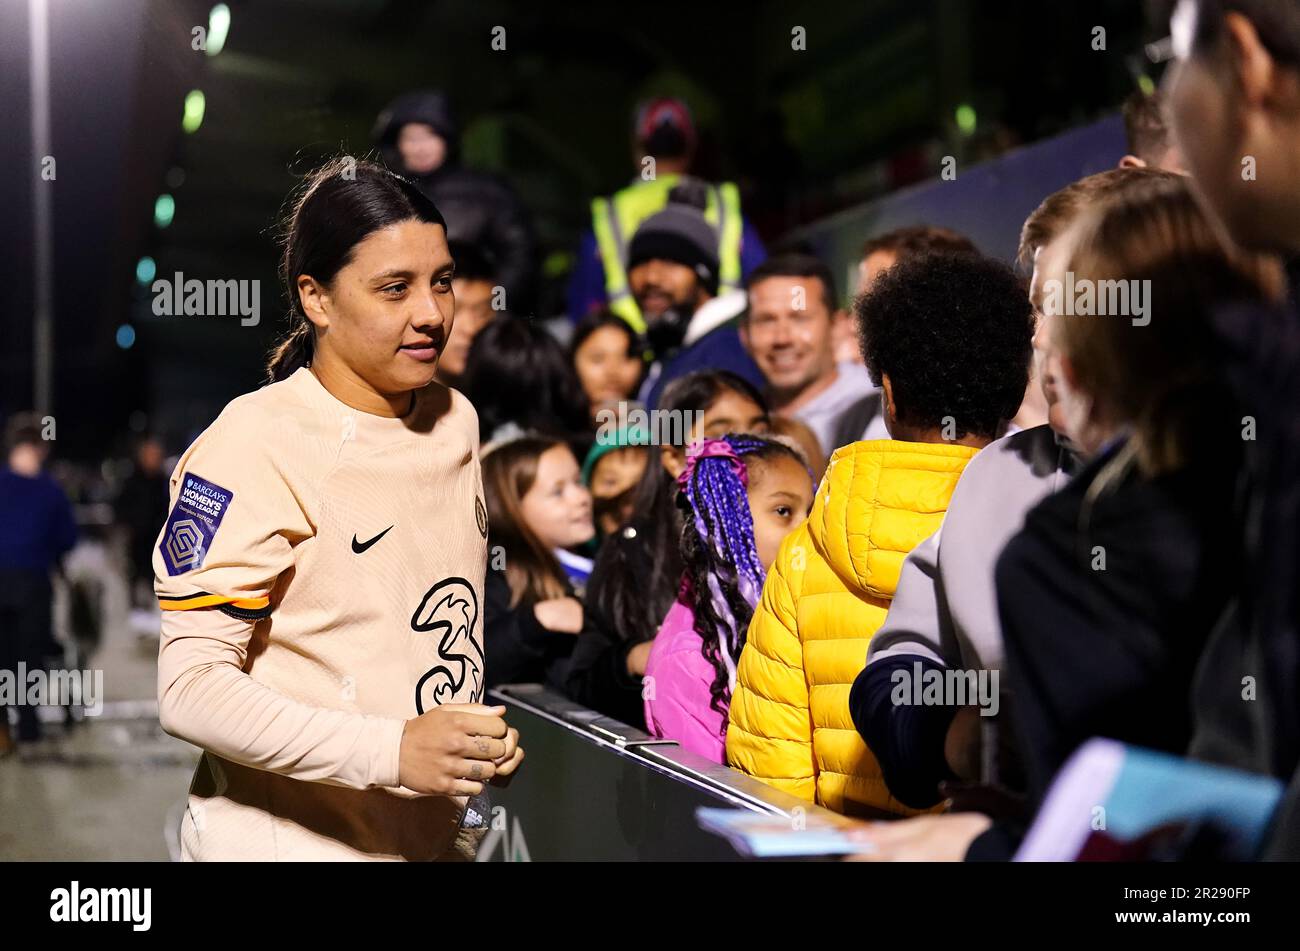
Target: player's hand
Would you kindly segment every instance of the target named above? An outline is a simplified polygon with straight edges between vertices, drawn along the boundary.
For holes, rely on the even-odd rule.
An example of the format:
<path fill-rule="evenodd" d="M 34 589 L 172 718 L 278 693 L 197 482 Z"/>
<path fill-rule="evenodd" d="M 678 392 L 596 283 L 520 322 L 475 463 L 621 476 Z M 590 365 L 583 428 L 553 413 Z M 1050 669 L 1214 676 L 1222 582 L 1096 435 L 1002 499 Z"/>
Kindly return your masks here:
<path fill-rule="evenodd" d="M 535 617 L 542 626 L 550 631 L 574 634 L 581 633 L 584 618 L 582 603 L 572 597 L 563 597 L 536 602 L 533 609 Z"/>
<path fill-rule="evenodd" d="M 504 719 L 505 707 L 479 704 L 448 704 L 433 709 L 406 722 L 401 741 L 399 767 L 399 781 L 402 786 L 420 793 L 449 796 L 472 796 L 481 794 L 485 783 L 497 775 L 499 761 L 506 761 L 509 730 Z M 517 749 L 517 733 L 513 748 Z"/>
<path fill-rule="evenodd" d="M 495 786 L 507 786 L 524 758 L 524 749 L 518 744 L 519 734 L 516 728 L 509 728 L 504 741 L 507 752 L 499 760 L 495 761 L 496 775 L 489 781 Z"/>

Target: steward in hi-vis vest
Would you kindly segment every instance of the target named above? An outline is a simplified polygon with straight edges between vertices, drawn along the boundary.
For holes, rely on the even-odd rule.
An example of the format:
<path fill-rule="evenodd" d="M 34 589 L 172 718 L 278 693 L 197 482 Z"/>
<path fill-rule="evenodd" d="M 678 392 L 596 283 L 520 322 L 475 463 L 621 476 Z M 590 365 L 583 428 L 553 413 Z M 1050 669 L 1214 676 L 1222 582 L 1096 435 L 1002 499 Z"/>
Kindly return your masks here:
<path fill-rule="evenodd" d="M 609 308 L 629 322 L 639 332 L 645 332 L 645 321 L 629 288 L 627 272 L 627 252 L 630 239 L 642 222 L 666 206 L 669 192 L 683 176 L 668 173 L 649 180 L 636 182 L 606 198 L 597 198 L 592 203 L 593 229 L 605 273 L 605 285 Z M 718 236 L 719 292 L 738 289 L 741 284 L 741 251 L 742 223 L 738 188 L 733 182 L 707 185 L 707 203 L 703 214 Z"/>

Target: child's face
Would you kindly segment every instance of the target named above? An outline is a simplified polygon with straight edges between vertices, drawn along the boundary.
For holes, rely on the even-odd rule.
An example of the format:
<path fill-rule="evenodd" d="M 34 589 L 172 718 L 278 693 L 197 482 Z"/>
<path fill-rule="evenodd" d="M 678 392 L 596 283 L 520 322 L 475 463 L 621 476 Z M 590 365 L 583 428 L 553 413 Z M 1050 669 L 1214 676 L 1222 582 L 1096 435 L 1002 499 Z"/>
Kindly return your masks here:
<path fill-rule="evenodd" d="M 698 422 L 691 427 L 686 441 L 687 445 L 703 438 L 719 438 L 728 433 L 741 433 L 764 434 L 770 431 L 770 420 L 765 410 L 747 397 L 727 388 L 704 411 Z M 676 478 L 685 466 L 685 450 L 683 446 L 664 445 L 660 460 L 671 477 Z"/>
<path fill-rule="evenodd" d="M 642 362 L 635 354 L 629 354 L 629 341 L 626 333 L 614 327 L 604 326 L 591 333 L 574 354 L 574 365 L 582 386 L 591 404 L 593 413 L 600 408 L 628 398 L 634 391 L 641 373 Z"/>
<path fill-rule="evenodd" d="M 753 522 L 756 551 L 766 571 L 776 559 L 779 547 L 785 537 L 807 517 L 813 501 L 813 488 L 810 474 L 799 462 L 787 456 L 779 456 L 770 460 L 754 463 L 749 466 L 748 498 Z"/>
<path fill-rule="evenodd" d="M 612 450 L 600 458 L 593 467 L 591 474 L 591 494 L 597 503 L 616 498 L 636 485 L 641 479 L 648 461 L 649 449 L 643 446 L 629 446 Z M 613 533 L 627 516 L 631 515 L 630 511 L 607 512 L 601 516 L 601 531 L 607 534 Z"/>
<path fill-rule="evenodd" d="M 529 527 L 543 544 L 550 548 L 568 548 L 589 541 L 594 535 L 591 495 L 581 481 L 579 465 L 567 446 L 554 446 L 539 457 L 536 475 L 533 484 L 521 501 L 522 514 Z"/>

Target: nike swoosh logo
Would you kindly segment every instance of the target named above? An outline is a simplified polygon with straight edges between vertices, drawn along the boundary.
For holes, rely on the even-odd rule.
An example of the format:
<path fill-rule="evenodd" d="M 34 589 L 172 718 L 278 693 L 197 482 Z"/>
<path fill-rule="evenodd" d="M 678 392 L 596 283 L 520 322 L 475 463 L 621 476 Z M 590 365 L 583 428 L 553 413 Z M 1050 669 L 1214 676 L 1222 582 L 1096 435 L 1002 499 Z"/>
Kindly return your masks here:
<path fill-rule="evenodd" d="M 394 526 L 390 525 L 387 529 L 365 542 L 359 542 L 355 533 L 351 544 L 353 552 L 357 554 L 362 554 L 384 537 Z"/>

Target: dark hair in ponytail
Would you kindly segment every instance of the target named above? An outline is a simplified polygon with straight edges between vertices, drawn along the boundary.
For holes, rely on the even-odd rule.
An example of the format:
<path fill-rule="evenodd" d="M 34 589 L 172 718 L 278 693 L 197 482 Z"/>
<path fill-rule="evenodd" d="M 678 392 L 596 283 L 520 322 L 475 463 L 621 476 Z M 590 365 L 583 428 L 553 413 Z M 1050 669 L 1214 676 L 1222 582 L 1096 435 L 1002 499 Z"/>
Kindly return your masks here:
<path fill-rule="evenodd" d="M 297 287 L 298 278 L 306 274 L 326 285 L 350 261 L 354 247 L 371 234 L 402 221 L 415 220 L 447 227 L 436 206 L 406 179 L 370 161 L 344 156 L 334 159 L 309 174 L 295 196 L 284 222 L 280 274 L 288 298 L 289 333 L 272 349 L 267 366 L 268 383 L 285 379 L 298 369 L 311 363 L 314 354 L 315 332 L 302 307 Z"/>

